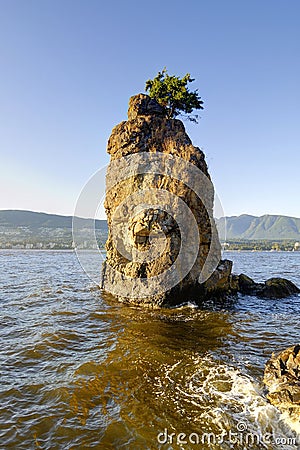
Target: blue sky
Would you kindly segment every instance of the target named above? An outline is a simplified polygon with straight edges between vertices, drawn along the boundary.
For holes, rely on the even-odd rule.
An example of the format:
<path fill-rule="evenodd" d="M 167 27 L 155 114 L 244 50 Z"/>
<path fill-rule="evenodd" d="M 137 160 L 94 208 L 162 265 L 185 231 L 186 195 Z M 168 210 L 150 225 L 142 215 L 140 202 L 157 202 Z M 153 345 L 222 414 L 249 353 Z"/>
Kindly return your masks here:
<path fill-rule="evenodd" d="M 92 174 L 109 161 L 105 145 L 113 126 L 126 118 L 129 97 L 144 90 L 144 82 L 166 66 L 170 74 L 183 75 L 188 71 L 196 80 L 190 87 L 199 90 L 205 106 L 198 125 L 185 123 L 193 143 L 204 150 L 211 175 L 226 215 L 253 214 L 282 214 L 300 217 L 298 197 L 300 190 L 300 116 L 299 112 L 300 98 L 300 3 L 295 0 L 210 1 L 194 0 L 185 3 L 181 1 L 114 1 L 106 2 L 91 0 L 0 0 L 0 116 L 1 188 L 0 209 L 25 209 L 72 215 L 80 190 Z"/>

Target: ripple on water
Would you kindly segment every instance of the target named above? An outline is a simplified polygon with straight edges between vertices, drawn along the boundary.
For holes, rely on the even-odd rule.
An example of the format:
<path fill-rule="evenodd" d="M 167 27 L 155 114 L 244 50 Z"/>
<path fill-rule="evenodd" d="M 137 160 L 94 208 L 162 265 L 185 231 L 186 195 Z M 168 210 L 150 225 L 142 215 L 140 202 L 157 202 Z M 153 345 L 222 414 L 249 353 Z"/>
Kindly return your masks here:
<path fill-rule="evenodd" d="M 239 422 L 243 421 L 250 432 L 263 434 L 269 432 L 279 437 L 294 436 L 295 424 L 292 424 L 267 402 L 261 380 L 265 363 L 273 351 L 289 346 L 300 340 L 300 333 L 295 324 L 299 322 L 300 296 L 282 300 L 261 300 L 254 297 L 239 296 L 235 301 L 221 304 L 205 302 L 200 309 L 189 303 L 173 310 L 143 310 L 123 306 L 102 298 L 98 287 L 91 286 L 72 252 L 20 252 L 0 253 L 0 262 L 5 270 L 0 274 L 2 319 L 0 326 L 2 343 L 0 349 L 1 384 L 0 389 L 0 411 L 2 427 L 0 434 L 1 449 L 17 449 L 41 448 L 46 449 L 121 448 L 134 450 L 159 448 L 157 434 L 167 428 L 170 433 L 213 432 L 217 435 L 230 429 L 235 431 Z M 279 273 L 287 273 L 300 286 L 300 255 L 276 255 L 251 253 L 247 255 L 234 254 L 236 268 L 260 281 Z M 216 444 L 214 448 L 230 449 L 228 444 L 220 446 Z M 282 449 L 295 449 L 298 447 L 285 445 Z"/>

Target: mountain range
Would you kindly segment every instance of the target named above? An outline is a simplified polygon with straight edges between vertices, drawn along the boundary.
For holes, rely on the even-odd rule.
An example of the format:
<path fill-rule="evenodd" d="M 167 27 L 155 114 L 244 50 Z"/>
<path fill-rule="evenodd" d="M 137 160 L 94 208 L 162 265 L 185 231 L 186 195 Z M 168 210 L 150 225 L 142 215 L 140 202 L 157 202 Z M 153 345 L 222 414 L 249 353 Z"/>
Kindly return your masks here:
<path fill-rule="evenodd" d="M 32 229 L 41 228 L 72 228 L 72 224 L 73 216 L 67 216 L 22 210 L 0 210 L 0 227 L 14 228 L 19 227 L 27 227 Z M 95 220 L 95 228 L 101 230 L 107 230 L 107 224 L 106 220 Z M 94 220 L 92 219 L 80 219 L 82 222 L 87 224 Z"/>
<path fill-rule="evenodd" d="M 221 238 L 226 237 L 226 240 L 300 240 L 300 218 L 291 217 L 280 215 L 264 215 L 259 217 L 245 214 L 238 216 L 224 217 L 216 220 L 217 227 L 219 231 Z M 21 210 L 0 210 L 0 226 L 2 229 L 17 229 L 24 227 L 32 230 L 44 228 L 50 229 L 59 228 L 72 229 L 72 216 L 65 216 L 36 212 Z M 103 233 L 107 233 L 107 224 L 106 220 L 95 220 L 95 224 L 96 230 L 101 230 Z M 79 219 L 89 224 L 93 219 Z M 226 227 L 226 234 L 223 233 Z"/>
<path fill-rule="evenodd" d="M 215 220 L 221 237 L 225 236 L 226 240 L 300 240 L 300 218 L 297 218 L 280 215 L 264 215 L 259 217 L 245 214 L 238 216 L 225 217 Z M 224 235 L 224 228 L 226 232 Z"/>

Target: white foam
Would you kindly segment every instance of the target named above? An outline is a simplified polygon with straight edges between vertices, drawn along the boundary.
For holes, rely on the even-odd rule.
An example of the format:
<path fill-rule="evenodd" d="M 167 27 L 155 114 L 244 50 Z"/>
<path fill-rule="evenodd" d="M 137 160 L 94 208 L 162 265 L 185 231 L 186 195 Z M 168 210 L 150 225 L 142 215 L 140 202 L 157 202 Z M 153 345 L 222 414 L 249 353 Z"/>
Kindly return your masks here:
<path fill-rule="evenodd" d="M 190 398 L 190 400 L 195 406 L 206 403 L 209 399 L 212 407 L 201 412 L 201 416 L 209 422 L 213 422 L 219 428 L 221 433 L 230 429 L 235 432 L 237 425 L 241 422 L 245 424 L 247 432 L 262 436 L 270 433 L 275 437 L 281 439 L 285 443 L 282 447 L 278 444 L 276 448 L 282 448 L 286 450 L 294 450 L 299 447 L 285 442 L 286 438 L 296 438 L 296 442 L 300 444 L 300 425 L 296 426 L 287 417 L 280 414 L 279 410 L 270 404 L 264 395 L 263 390 L 263 386 L 257 383 L 247 375 L 242 373 L 237 369 L 216 361 L 212 358 L 208 356 L 195 361 L 195 371 L 189 381 L 187 389 L 176 388 L 182 395 Z M 297 438 L 294 433 L 299 433 Z M 168 374 L 170 378 L 170 371 Z"/>

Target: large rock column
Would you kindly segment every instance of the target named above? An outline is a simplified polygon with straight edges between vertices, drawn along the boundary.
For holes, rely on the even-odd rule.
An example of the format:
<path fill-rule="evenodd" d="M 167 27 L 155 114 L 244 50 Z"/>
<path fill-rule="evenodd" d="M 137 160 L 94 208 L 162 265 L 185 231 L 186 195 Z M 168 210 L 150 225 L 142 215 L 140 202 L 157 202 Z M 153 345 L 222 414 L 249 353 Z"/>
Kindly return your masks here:
<path fill-rule="evenodd" d="M 214 188 L 211 182 L 203 152 L 192 144 L 181 121 L 176 119 L 168 119 L 163 108 L 147 95 L 140 94 L 130 98 L 128 113 L 128 120 L 121 123 L 114 128 L 108 142 L 107 151 L 110 155 L 110 162 L 107 173 L 105 207 L 108 221 L 109 233 L 106 245 L 107 255 L 103 269 L 101 287 L 114 295 L 120 300 L 137 304 L 158 305 L 177 304 L 184 298 L 188 291 L 204 295 L 218 290 L 218 281 L 221 280 L 221 289 L 227 290 L 231 271 L 231 262 L 221 264 L 216 271 L 222 253 L 213 217 Z M 213 272 L 207 290 L 205 283 Z"/>

